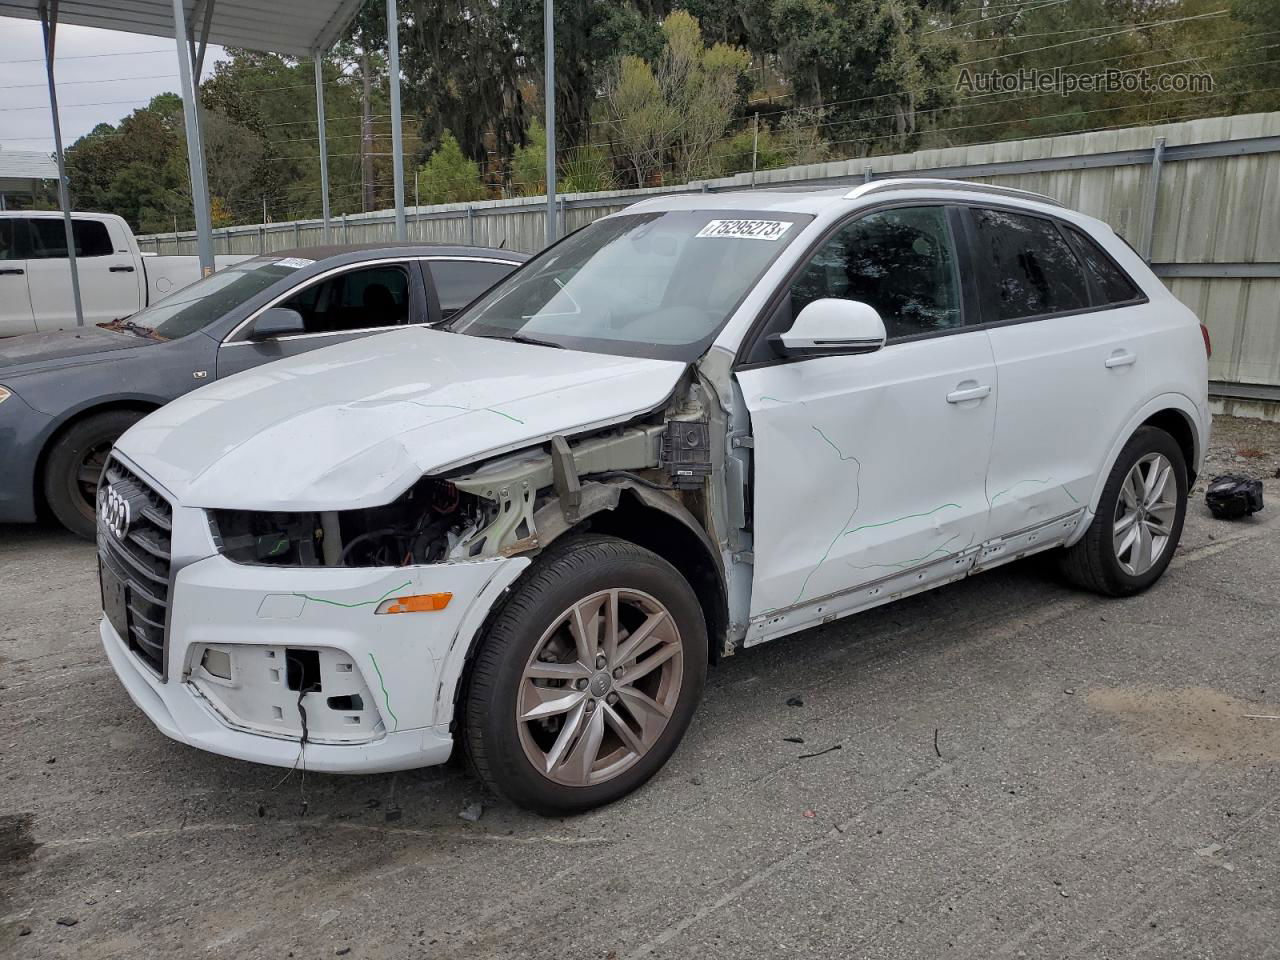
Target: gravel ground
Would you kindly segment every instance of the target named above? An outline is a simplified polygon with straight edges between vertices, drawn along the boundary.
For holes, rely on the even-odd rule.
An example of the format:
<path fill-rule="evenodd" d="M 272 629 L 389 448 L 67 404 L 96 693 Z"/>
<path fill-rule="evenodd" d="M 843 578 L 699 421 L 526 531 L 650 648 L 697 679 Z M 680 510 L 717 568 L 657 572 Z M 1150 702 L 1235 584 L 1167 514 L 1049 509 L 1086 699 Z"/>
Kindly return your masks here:
<path fill-rule="evenodd" d="M 1019 564 L 733 657 L 714 670 L 696 723 L 671 764 L 644 790 L 604 810 L 569 820 L 542 820 L 485 797 L 468 774 L 452 767 L 368 777 L 296 776 L 198 752 L 166 740 L 137 712 L 106 665 L 96 638 L 97 595 L 92 547 L 46 528 L 0 528 L 0 956 L 19 958 L 262 957 L 445 958 L 816 957 L 1193 957 L 1235 960 L 1280 956 L 1280 722 L 1245 715 L 1279 716 L 1280 480 L 1267 480 L 1268 509 L 1246 522 L 1213 521 L 1197 495 L 1177 558 L 1162 582 L 1142 597 L 1112 602 L 1064 588 L 1041 562 Z M 1280 464 L 1280 424 L 1219 420 L 1208 473 L 1272 474 Z M 480 802 L 480 820 L 465 822 L 458 812 Z"/>

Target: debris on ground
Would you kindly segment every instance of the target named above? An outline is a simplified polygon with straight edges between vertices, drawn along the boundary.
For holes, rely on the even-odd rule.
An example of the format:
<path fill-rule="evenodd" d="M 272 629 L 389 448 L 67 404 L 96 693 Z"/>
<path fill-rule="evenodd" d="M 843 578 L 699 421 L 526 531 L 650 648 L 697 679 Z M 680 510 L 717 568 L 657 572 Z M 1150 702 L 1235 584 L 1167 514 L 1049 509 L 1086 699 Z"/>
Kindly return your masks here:
<path fill-rule="evenodd" d="M 804 705 L 804 701 L 800 695 L 793 695 L 787 699 L 786 704 L 792 707 L 800 707 Z"/>
<path fill-rule="evenodd" d="M 842 749 L 842 744 L 838 743 L 822 750 L 799 755 L 798 758 L 803 759 L 815 757 L 819 756 L 838 750 Z"/>
<path fill-rule="evenodd" d="M 57 918 L 55 922 L 58 925 L 66 927 L 70 927 L 74 926 L 78 923 L 78 919 L 70 916 L 63 916 Z"/>
<path fill-rule="evenodd" d="M 476 802 L 467 805 L 459 812 L 458 816 L 465 821 L 470 822 L 476 822 L 480 820 L 483 814 L 483 807 L 481 803 Z"/>
<path fill-rule="evenodd" d="M 24 924 L 18 927 L 18 936 L 22 937 L 30 935 L 32 931 L 31 927 Z"/>
<path fill-rule="evenodd" d="M 810 819 L 816 818 L 816 811 L 811 809 L 807 809 L 803 811 L 803 817 Z"/>
<path fill-rule="evenodd" d="M 1206 487 L 1205 500 L 1206 504 L 1215 518 L 1225 520 L 1233 520 L 1249 516 L 1263 508 L 1263 485 L 1261 479 L 1252 479 L 1233 474 L 1225 474 L 1214 477 Z"/>
<path fill-rule="evenodd" d="M 347 946 L 335 949 L 335 955 L 340 956 L 345 956 L 351 952 L 351 948 Z"/>
<path fill-rule="evenodd" d="M 804 737 L 794 736 L 783 737 L 783 741 L 788 743 L 801 744 L 805 743 Z"/>

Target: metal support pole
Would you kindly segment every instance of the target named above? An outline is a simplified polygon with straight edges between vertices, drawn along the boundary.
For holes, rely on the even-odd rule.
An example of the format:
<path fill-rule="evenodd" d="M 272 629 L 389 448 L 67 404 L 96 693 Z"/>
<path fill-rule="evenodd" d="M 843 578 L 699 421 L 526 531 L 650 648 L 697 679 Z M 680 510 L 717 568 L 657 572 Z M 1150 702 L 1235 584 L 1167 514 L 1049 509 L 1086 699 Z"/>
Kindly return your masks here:
<path fill-rule="evenodd" d="M 750 185 L 753 189 L 756 184 L 756 179 L 758 152 L 759 120 L 758 110 L 754 115 L 753 138 L 751 173 Z"/>
<path fill-rule="evenodd" d="M 323 61 L 321 52 L 316 51 L 314 55 L 314 69 L 315 77 L 317 125 L 319 146 L 322 216 L 323 225 L 322 229 L 323 241 L 327 245 L 330 241 L 330 208 L 325 109 L 323 85 Z"/>
<path fill-rule="evenodd" d="M 1154 139 L 1150 174 L 1144 211 L 1145 219 L 1145 228 L 1142 235 L 1140 254 L 1146 263 L 1151 262 L 1157 213 L 1159 189 L 1164 150 L 1166 141 L 1163 136 Z"/>
<path fill-rule="evenodd" d="M 39 7 L 43 31 L 45 60 L 59 180 L 59 200 L 63 215 L 65 236 L 77 327 L 84 326 L 84 320 L 70 200 L 54 74 L 54 59 L 58 10 L 58 0 L 53 0 L 52 6 L 45 0 L 41 0 Z"/>
<path fill-rule="evenodd" d="M 399 55 L 397 0 L 386 0 L 387 33 L 389 56 L 389 76 L 392 123 L 393 172 L 396 240 L 402 242 L 407 241 L 407 234 L 404 203 L 404 181 Z"/>
<path fill-rule="evenodd" d="M 475 245 L 475 230 L 474 211 L 473 206 L 469 204 L 466 208 L 466 217 L 468 237 L 468 244 Z"/>
<path fill-rule="evenodd" d="M 864 183 L 870 183 L 873 177 L 872 168 L 870 164 L 864 165 L 864 172 L 863 177 Z"/>
<path fill-rule="evenodd" d="M 198 108 L 197 99 L 198 93 L 193 76 L 193 67 L 187 40 L 187 30 L 183 0 L 173 0 L 175 38 L 184 110 L 184 119 L 197 239 L 197 248 L 202 276 L 209 276 L 215 269 L 210 208 L 203 148 L 197 113 Z"/>
<path fill-rule="evenodd" d="M 545 49 L 544 86 L 546 146 L 546 200 L 547 204 L 546 227 L 546 241 L 548 246 L 556 240 L 556 155 L 554 14 L 553 0 L 544 0 L 544 45 Z"/>

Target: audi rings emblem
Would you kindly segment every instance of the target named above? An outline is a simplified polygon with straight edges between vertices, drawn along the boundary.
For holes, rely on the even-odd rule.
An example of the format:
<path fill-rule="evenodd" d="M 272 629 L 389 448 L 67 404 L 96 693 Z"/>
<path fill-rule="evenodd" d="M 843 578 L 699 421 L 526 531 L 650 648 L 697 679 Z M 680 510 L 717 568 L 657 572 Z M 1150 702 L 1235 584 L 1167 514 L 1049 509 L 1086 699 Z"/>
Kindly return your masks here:
<path fill-rule="evenodd" d="M 131 509 L 129 501 L 113 485 L 108 487 L 99 504 L 99 518 L 104 527 L 109 530 L 118 539 L 123 540 L 127 535 L 131 522 Z"/>

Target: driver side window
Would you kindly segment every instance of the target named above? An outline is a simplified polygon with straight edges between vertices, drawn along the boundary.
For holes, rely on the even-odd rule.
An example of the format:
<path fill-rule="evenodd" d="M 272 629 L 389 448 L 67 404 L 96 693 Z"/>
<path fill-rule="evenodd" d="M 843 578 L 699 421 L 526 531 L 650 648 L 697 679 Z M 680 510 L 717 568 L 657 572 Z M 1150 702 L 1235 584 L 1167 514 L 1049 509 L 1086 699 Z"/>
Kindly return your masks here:
<path fill-rule="evenodd" d="M 962 321 L 956 259 L 945 208 L 932 206 L 890 209 L 865 216 L 844 227 L 826 241 L 792 283 L 789 293 L 793 317 L 807 304 L 823 297 L 856 300 L 869 304 L 882 316 L 889 341 L 959 327 Z"/>

